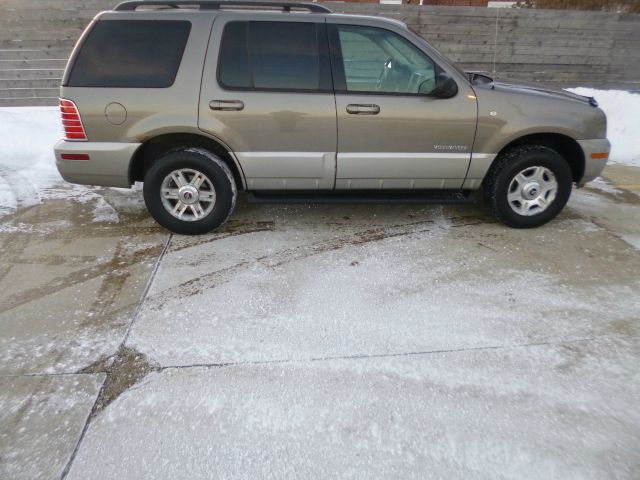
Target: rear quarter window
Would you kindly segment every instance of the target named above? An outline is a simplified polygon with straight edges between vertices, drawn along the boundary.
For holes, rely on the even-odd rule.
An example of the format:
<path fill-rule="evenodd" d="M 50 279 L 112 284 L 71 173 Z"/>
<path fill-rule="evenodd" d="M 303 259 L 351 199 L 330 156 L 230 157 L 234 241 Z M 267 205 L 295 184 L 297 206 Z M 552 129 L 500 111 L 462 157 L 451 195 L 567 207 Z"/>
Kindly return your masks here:
<path fill-rule="evenodd" d="M 67 83 L 71 87 L 154 88 L 168 88 L 174 83 L 191 29 L 191 22 L 179 20 L 101 20 L 96 23 L 82 44 L 71 70 Z"/>

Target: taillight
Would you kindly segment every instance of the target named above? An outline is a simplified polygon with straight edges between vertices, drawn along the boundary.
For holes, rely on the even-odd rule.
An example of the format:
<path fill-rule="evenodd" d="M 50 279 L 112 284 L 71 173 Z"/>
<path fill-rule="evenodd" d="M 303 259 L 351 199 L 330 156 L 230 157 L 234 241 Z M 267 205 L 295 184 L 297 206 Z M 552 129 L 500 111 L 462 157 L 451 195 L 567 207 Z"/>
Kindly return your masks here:
<path fill-rule="evenodd" d="M 65 136 L 65 140 L 74 141 L 87 141 L 87 137 L 77 108 L 73 101 L 61 98 L 59 100 L 59 104 Z"/>

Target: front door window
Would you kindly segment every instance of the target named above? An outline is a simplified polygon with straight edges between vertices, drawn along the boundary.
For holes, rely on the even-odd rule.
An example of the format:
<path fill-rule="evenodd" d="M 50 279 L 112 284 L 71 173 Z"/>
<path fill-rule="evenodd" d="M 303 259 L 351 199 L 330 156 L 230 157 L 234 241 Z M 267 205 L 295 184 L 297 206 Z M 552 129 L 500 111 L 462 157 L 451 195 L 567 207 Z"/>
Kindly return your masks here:
<path fill-rule="evenodd" d="M 344 25 L 337 26 L 342 56 L 347 92 L 393 93 L 404 94 L 429 94 L 436 86 L 437 68 L 433 61 L 406 40 L 393 32 L 378 28 Z"/>

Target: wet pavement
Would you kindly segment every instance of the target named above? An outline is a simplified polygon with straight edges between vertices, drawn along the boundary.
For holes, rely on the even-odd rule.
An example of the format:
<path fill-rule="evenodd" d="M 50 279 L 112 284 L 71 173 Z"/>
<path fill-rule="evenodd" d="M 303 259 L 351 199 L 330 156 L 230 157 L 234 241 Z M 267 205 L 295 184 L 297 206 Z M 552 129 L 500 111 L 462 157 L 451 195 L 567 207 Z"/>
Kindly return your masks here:
<path fill-rule="evenodd" d="M 513 230 L 496 223 L 482 206 L 358 205 L 251 205 L 241 200 L 229 222 L 215 233 L 198 237 L 170 236 L 147 216 L 138 191 L 99 189 L 92 200 L 58 199 L 0 218 L 0 478 L 432 478 L 635 478 L 640 468 L 640 416 L 635 406 L 640 395 L 640 277 L 640 169 L 611 165 L 594 185 L 575 192 L 559 219 L 536 230 Z"/>

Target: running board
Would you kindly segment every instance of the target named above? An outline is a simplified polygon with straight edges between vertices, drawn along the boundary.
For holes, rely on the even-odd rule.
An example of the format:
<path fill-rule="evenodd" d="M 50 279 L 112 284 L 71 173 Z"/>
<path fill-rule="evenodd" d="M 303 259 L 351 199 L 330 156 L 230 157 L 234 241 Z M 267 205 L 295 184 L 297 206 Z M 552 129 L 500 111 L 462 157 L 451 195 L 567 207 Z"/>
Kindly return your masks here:
<path fill-rule="evenodd" d="M 477 191 L 465 190 L 413 190 L 409 191 L 403 190 L 385 190 L 339 191 L 332 190 L 328 191 L 246 191 L 246 198 L 249 203 L 354 203 L 386 204 L 388 203 L 407 204 L 411 203 L 442 204 L 474 203 L 477 199 Z"/>

